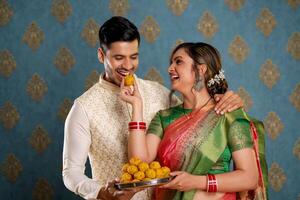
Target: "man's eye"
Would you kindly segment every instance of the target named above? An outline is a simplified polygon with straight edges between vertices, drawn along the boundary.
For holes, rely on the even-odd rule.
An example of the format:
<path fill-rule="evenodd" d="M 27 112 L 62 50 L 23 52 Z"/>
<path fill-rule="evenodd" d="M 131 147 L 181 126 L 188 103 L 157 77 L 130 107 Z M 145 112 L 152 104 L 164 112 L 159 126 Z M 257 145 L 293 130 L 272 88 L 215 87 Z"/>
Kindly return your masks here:
<path fill-rule="evenodd" d="M 132 56 L 131 59 L 136 60 L 138 57 L 139 56 Z"/>
<path fill-rule="evenodd" d="M 116 60 L 122 60 L 124 58 L 122 57 L 115 57 Z"/>

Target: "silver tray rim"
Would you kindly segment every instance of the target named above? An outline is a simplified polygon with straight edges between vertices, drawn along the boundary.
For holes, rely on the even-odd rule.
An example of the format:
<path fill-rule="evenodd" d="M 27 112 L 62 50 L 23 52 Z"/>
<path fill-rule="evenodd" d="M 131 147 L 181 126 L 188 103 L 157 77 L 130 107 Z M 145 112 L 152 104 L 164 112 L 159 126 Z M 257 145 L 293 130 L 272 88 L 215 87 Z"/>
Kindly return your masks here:
<path fill-rule="evenodd" d="M 142 181 L 130 183 L 116 183 L 114 184 L 116 188 L 120 190 L 134 188 L 145 187 L 149 187 L 161 185 L 170 182 L 173 178 L 174 180 L 175 176 L 169 176 L 171 177 L 161 178 L 154 179 L 147 181 Z"/>

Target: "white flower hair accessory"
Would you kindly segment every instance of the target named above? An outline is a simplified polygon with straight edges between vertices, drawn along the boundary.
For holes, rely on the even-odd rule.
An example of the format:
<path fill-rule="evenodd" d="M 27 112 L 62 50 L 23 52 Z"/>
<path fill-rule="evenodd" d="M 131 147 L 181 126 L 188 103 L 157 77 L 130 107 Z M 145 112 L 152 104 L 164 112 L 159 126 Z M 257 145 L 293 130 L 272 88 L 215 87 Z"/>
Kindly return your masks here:
<path fill-rule="evenodd" d="M 209 80 L 207 85 L 209 86 L 207 87 L 211 87 L 213 84 L 218 83 L 219 85 L 220 81 L 221 81 L 225 79 L 224 70 L 221 69 L 214 77 Z"/>

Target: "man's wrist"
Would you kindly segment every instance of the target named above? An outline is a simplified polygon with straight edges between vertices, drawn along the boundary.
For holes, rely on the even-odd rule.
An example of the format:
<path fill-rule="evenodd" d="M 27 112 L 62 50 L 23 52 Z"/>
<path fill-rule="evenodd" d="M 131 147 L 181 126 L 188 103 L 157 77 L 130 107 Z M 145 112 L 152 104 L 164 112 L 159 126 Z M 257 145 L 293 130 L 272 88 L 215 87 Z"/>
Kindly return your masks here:
<path fill-rule="evenodd" d="M 104 187 L 101 187 L 98 193 L 97 198 L 98 199 L 100 200 L 104 200 L 103 195 Z"/>

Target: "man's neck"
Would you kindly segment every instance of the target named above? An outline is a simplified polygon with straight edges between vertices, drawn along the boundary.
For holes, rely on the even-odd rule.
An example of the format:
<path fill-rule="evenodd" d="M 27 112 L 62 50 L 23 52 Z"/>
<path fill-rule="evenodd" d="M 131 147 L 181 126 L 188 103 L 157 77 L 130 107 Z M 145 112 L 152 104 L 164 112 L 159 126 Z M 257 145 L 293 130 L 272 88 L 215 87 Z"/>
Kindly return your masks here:
<path fill-rule="evenodd" d="M 114 81 L 114 80 L 109 77 L 107 73 L 105 73 L 103 77 L 104 80 L 113 84 L 119 87 L 121 86 Z"/>

